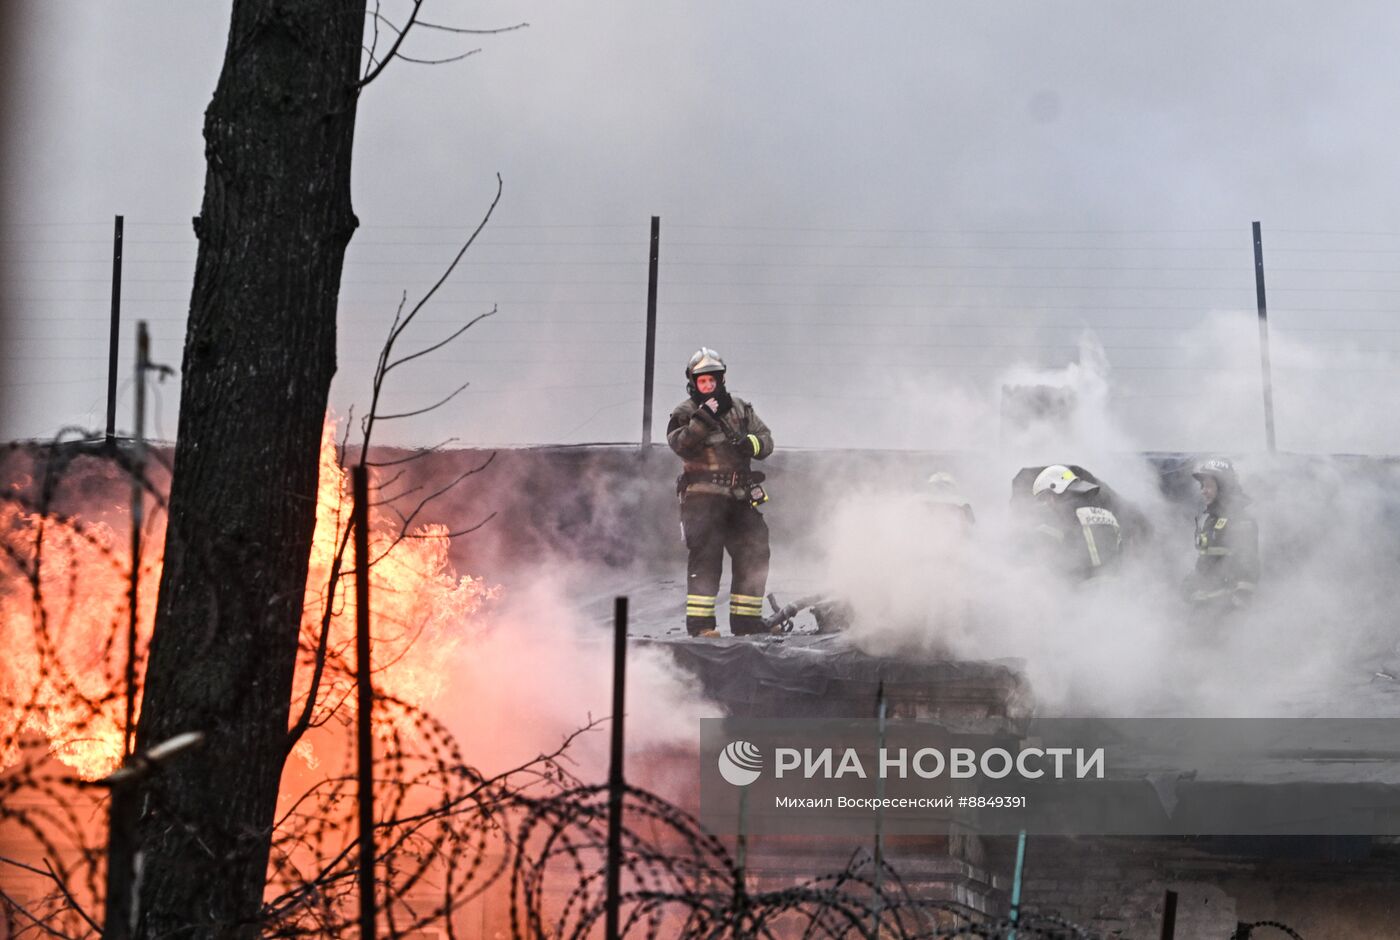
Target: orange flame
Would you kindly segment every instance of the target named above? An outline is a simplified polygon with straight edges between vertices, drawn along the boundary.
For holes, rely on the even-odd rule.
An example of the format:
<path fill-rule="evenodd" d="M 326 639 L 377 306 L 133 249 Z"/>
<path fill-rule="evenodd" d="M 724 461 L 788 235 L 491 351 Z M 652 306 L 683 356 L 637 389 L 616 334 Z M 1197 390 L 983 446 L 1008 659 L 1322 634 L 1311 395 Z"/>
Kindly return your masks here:
<path fill-rule="evenodd" d="M 9 556 L 0 592 L 0 719 L 7 731 L 0 743 L 0 769 L 17 763 L 23 734 L 45 736 L 55 757 L 89 780 L 111 772 L 121 761 L 125 704 L 123 680 L 130 566 L 128 542 L 109 524 L 28 512 L 7 500 L 0 503 L 0 544 Z M 401 539 L 397 525 L 371 509 L 371 591 L 374 680 L 376 692 L 425 707 L 446 689 L 451 652 L 467 639 L 474 617 L 500 591 L 478 578 L 457 575 L 450 564 L 448 527 L 425 524 Z M 350 474 L 336 462 L 333 421 L 327 420 L 321 444 L 316 527 L 311 551 L 292 714 L 299 714 L 308 695 L 332 566 L 351 514 Z M 327 646 L 327 668 L 316 694 L 314 721 L 341 707 L 353 712 L 355 608 L 352 573 L 336 585 Z M 153 618 L 161 561 L 158 551 L 141 566 L 137 643 L 142 662 Z M 151 525 L 146 545 L 164 545 L 163 516 Z M 388 713 L 376 716 L 381 735 L 391 733 L 395 719 Z M 317 758 L 305 738 L 297 752 L 313 766 Z M 341 570 L 351 572 L 356 563 L 349 547 Z"/>

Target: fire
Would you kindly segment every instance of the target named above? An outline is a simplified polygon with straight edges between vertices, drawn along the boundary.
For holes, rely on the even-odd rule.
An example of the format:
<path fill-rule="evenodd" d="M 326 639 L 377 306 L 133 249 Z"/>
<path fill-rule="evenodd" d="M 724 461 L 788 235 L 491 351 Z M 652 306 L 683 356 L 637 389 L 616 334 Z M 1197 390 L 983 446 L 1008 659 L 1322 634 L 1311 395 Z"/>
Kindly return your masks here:
<path fill-rule="evenodd" d="M 449 527 L 439 524 L 421 525 L 404 539 L 397 524 L 371 505 L 369 546 L 373 681 L 376 693 L 424 707 L 445 691 L 452 652 L 466 640 L 475 614 L 500 591 L 480 579 L 456 575 L 449 561 Z M 309 564 L 300 656 L 294 688 L 294 712 L 302 707 L 308 694 L 334 558 L 346 530 L 351 502 L 350 475 L 336 460 L 333 423 L 326 423 L 321 446 L 316 528 Z M 355 705 L 353 656 L 356 610 L 353 580 L 343 577 L 337 586 L 329 637 L 327 669 L 317 693 L 318 722 L 326 709 L 342 708 L 352 715 Z M 395 719 L 387 712 L 376 717 L 379 734 L 388 735 Z M 358 565 L 351 545 L 346 551 L 343 571 Z M 303 740 L 297 751 L 304 759 L 315 762 L 310 746 Z M 378 499 L 371 477 L 371 504 Z"/>
<path fill-rule="evenodd" d="M 25 736 L 46 737 L 53 755 L 87 780 L 111 772 L 121 761 L 125 715 L 124 678 L 130 561 L 126 526 L 28 511 L 15 500 L 0 501 L 0 542 L 7 571 L 0 588 L 0 716 L 7 734 L 0 741 L 0 768 L 15 765 Z M 467 639 L 474 616 L 498 593 L 481 579 L 457 575 L 449 562 L 449 528 L 438 524 L 420 525 L 402 538 L 396 519 L 371 508 L 371 589 L 374 681 L 377 693 L 426 707 L 446 688 L 451 652 Z M 321 444 L 316 527 L 310 560 L 292 712 L 295 721 L 308 696 L 333 562 L 349 521 L 351 501 L 349 473 L 337 463 L 333 421 L 327 420 Z M 316 691 L 313 720 L 319 723 L 338 709 L 353 715 L 354 574 L 347 574 L 335 586 L 325 673 Z M 163 517 L 155 518 L 145 537 L 138 606 L 138 661 L 142 660 L 153 620 L 164 538 Z M 375 716 L 381 735 L 392 733 L 397 712 L 387 709 Z M 314 766 L 313 747 L 304 738 L 297 753 Z M 347 547 L 341 571 L 350 573 L 356 564 L 352 547 Z"/>
<path fill-rule="evenodd" d="M 129 549 L 111 525 L 101 520 L 88 522 L 25 511 L 18 502 L 0 502 L 0 534 L 6 554 L 6 575 L 0 583 L 0 709 L 7 734 L 0 742 L 0 768 L 14 765 L 25 734 L 47 737 L 55 756 L 87 778 L 99 776 L 115 767 L 122 753 L 125 701 L 121 694 L 125 664 L 125 639 L 128 621 Z M 154 613 L 154 596 L 139 597 L 139 624 L 143 641 Z M 143 565 L 142 585 L 154 584 L 149 565 Z"/>

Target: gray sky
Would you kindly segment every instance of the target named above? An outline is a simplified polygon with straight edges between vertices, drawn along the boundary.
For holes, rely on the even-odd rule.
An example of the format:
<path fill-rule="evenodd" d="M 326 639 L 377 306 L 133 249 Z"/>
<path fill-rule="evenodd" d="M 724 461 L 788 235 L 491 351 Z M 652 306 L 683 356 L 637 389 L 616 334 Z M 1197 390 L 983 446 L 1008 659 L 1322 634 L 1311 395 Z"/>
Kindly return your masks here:
<path fill-rule="evenodd" d="M 1077 358 L 1087 329 L 1104 350 L 1111 410 L 1133 448 L 1250 451 L 1263 446 L 1249 222 L 1264 221 L 1281 448 L 1392 452 L 1400 448 L 1400 420 L 1387 414 L 1400 331 L 1400 180 L 1393 171 L 1400 11 L 1383 3 L 883 3 L 863 6 L 788 2 L 480 4 L 427 0 L 432 21 L 478 28 L 530 21 L 525 31 L 475 39 L 419 34 L 408 51 L 426 57 L 483 48 L 479 55 L 439 68 L 396 63 L 361 101 L 353 194 L 362 226 L 350 248 L 342 297 L 337 412 L 365 399 L 366 378 L 400 291 L 424 289 L 489 202 L 498 170 L 506 192 L 494 223 L 421 327 L 425 343 L 495 303 L 501 312 L 392 390 L 391 411 L 415 408 L 470 380 L 470 391 L 442 412 L 394 429 L 397 442 L 521 443 L 635 440 L 639 433 L 648 218 L 663 217 L 657 423 L 682 394 L 682 365 L 702 341 L 730 359 L 732 390 L 754 401 L 783 445 L 976 450 L 994 443 L 997 389 L 1008 376 L 1061 368 Z M 228 3 L 24 1 L 26 37 L 3 280 L 17 321 L 4 359 L 5 437 L 47 436 L 67 423 L 99 428 L 104 417 L 111 216 L 127 217 L 124 317 L 151 321 L 158 359 L 178 366 L 204 172 L 200 126 L 224 54 Z M 167 383 L 152 419 L 166 438 L 174 431 L 178 389 Z M 120 426 L 130 427 L 130 387 L 124 376 Z"/>

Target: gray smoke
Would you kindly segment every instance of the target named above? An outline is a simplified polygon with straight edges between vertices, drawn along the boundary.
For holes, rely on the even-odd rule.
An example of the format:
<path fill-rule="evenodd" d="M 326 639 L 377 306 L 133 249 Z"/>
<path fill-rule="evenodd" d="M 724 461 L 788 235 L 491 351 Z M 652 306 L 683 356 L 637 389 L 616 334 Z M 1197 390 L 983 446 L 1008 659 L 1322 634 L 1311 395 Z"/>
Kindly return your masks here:
<path fill-rule="evenodd" d="M 929 496 L 916 486 L 853 486 L 822 529 L 824 580 L 852 600 L 860 615 L 853 636 L 870 652 L 933 651 L 957 658 L 1014 658 L 1023 662 L 1042 707 L 1067 712 L 1261 715 L 1371 708 L 1390 681 L 1376 676 L 1395 649 L 1388 590 L 1399 551 L 1394 523 L 1400 510 L 1400 478 L 1389 460 L 1232 452 L 1259 522 L 1264 570 L 1256 605 L 1220 626 L 1193 624 L 1180 587 L 1194 560 L 1192 516 L 1200 508 L 1187 463 L 1148 459 L 1132 430 L 1116 420 L 1111 407 L 1112 366 L 1091 335 L 1085 337 L 1078 362 L 1061 371 L 1012 370 L 1007 382 L 1067 390 L 1078 405 L 1068 421 L 1033 425 L 1008 436 L 998 448 L 963 461 L 962 485 L 978 516 L 970 539 L 930 514 Z M 1030 563 L 1016 552 L 1018 531 L 1027 524 L 1009 508 L 1010 480 L 1019 467 L 1069 462 L 1089 468 L 1147 516 L 1154 530 L 1153 544 L 1109 583 L 1074 584 Z M 929 394 L 930 427 L 995 426 L 996 400 Z M 1246 383 L 1211 397 L 1225 410 L 1239 405 Z M 1280 360 L 1306 364 L 1308 351 L 1284 343 Z M 1307 415 L 1288 411 L 1290 422 L 1326 422 L 1327 414 Z"/>

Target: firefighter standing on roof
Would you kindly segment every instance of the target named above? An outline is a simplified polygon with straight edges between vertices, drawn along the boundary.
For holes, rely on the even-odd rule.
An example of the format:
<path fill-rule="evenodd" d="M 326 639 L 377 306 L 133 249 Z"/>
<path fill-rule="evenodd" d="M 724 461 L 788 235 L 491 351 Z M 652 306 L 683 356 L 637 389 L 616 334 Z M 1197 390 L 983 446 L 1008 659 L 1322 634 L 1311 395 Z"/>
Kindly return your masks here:
<path fill-rule="evenodd" d="M 1199 483 L 1205 509 L 1196 519 L 1195 543 L 1197 554 L 1196 566 L 1187 583 L 1188 598 L 1199 613 L 1209 619 L 1249 606 L 1255 592 L 1260 571 L 1257 524 L 1247 510 L 1250 501 L 1243 491 L 1231 462 L 1222 458 L 1202 462 L 1192 475 Z"/>
<path fill-rule="evenodd" d="M 731 396 L 725 386 L 726 365 L 714 350 L 703 347 L 692 356 L 686 368 L 689 397 L 672 411 L 667 432 L 668 444 L 685 462 L 677 484 L 683 533 L 689 551 L 685 626 L 691 636 L 716 636 L 716 604 L 725 550 L 731 557 L 730 629 L 736 635 L 763 633 L 762 606 L 770 558 L 768 527 L 757 507 L 768 499 L 761 485 L 764 474 L 751 471 L 751 461 L 764 459 L 774 450 L 770 431 L 747 401 Z"/>

